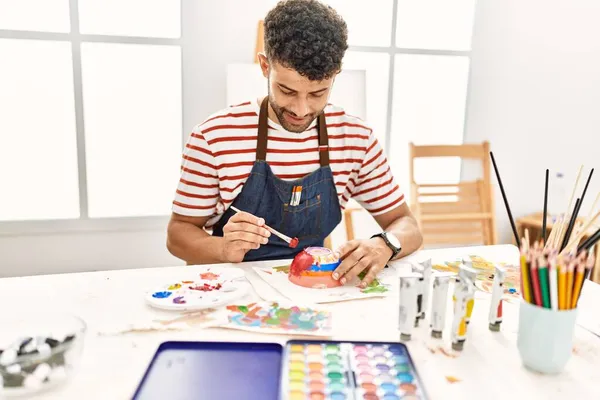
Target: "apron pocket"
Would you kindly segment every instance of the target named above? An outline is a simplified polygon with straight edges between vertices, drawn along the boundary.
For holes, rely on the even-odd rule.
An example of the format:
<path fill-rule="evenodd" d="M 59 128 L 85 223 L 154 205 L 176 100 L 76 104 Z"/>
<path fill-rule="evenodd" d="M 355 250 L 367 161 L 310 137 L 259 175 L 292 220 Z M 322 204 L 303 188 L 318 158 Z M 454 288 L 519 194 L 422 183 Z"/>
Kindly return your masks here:
<path fill-rule="evenodd" d="M 322 225 L 321 227 L 322 217 L 321 197 L 320 194 L 315 197 L 307 200 L 297 206 L 291 206 L 288 204 L 282 204 L 282 211 L 283 219 L 281 232 L 291 237 L 297 237 L 300 241 L 307 239 L 320 238 L 322 234 Z"/>

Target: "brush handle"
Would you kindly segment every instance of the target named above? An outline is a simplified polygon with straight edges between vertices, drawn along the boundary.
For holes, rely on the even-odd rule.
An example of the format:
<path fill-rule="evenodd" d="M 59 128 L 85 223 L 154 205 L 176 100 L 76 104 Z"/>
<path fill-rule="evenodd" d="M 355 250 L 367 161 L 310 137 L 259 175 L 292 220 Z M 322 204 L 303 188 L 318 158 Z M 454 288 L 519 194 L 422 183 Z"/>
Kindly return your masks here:
<path fill-rule="evenodd" d="M 265 224 L 264 227 L 266 229 L 272 233 L 288 243 L 290 243 L 292 239 L 288 236 L 284 235 L 276 230 Z M 243 212 L 233 206 L 230 206 L 231 209 L 238 213 Z"/>

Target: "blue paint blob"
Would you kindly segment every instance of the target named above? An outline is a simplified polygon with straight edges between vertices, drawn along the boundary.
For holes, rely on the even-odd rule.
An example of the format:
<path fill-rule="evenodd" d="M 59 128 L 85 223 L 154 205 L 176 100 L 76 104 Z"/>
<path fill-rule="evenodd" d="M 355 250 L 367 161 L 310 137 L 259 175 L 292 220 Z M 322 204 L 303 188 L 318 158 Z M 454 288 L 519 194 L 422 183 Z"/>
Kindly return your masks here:
<path fill-rule="evenodd" d="M 510 290 L 509 288 L 509 293 L 512 293 L 510 294 L 515 293 L 516 293 L 516 289 L 512 288 Z"/>
<path fill-rule="evenodd" d="M 401 383 L 412 383 L 414 378 L 413 377 L 410 373 L 400 373 L 397 375 L 397 379 L 401 381 Z"/>
<path fill-rule="evenodd" d="M 396 395 L 391 393 L 389 393 L 384 395 L 383 400 L 398 400 L 401 398 Z"/>
<path fill-rule="evenodd" d="M 155 292 L 152 296 L 152 297 L 161 299 L 169 297 L 172 293 L 173 292 L 167 291 L 162 291 L 160 292 Z"/>
<path fill-rule="evenodd" d="M 331 400 L 344 400 L 346 399 L 346 395 L 344 393 L 340 392 L 332 392 L 330 395 Z"/>
<path fill-rule="evenodd" d="M 397 385 L 390 383 L 384 383 L 380 385 L 381 389 L 387 394 L 388 393 L 395 393 L 396 389 L 397 389 Z"/>

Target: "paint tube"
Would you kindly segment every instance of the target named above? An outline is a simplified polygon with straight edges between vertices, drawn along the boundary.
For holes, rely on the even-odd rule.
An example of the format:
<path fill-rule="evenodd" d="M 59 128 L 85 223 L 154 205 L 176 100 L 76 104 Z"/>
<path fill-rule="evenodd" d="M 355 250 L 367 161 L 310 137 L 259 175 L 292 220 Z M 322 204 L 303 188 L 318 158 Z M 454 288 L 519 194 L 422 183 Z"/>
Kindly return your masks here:
<path fill-rule="evenodd" d="M 503 286 L 506 273 L 506 270 L 502 267 L 495 265 L 495 272 L 493 282 L 491 303 L 490 307 L 489 316 L 489 329 L 493 331 L 499 331 L 502 320 L 502 298 L 504 290 Z"/>
<path fill-rule="evenodd" d="M 459 276 L 463 278 L 463 281 L 469 281 L 473 286 L 476 279 L 477 272 L 472 266 L 472 261 L 468 261 L 468 264 L 461 264 L 459 267 Z M 466 323 L 469 324 L 474 306 L 475 301 L 474 296 L 475 291 L 471 290 L 469 295 L 466 301 Z"/>
<path fill-rule="evenodd" d="M 451 336 L 452 336 L 452 348 L 455 350 L 462 350 L 466 339 L 467 331 L 467 324 L 466 320 L 467 304 L 469 297 L 473 295 L 474 291 L 473 284 L 469 279 L 460 276 L 455 279 L 454 298 L 454 312 Z"/>
<path fill-rule="evenodd" d="M 431 335 L 435 338 L 442 338 L 442 333 L 445 326 L 447 303 L 449 285 L 451 277 L 450 275 L 443 275 L 439 276 L 435 276 L 433 280 L 432 308 L 431 321 L 430 325 L 431 327 Z"/>
<path fill-rule="evenodd" d="M 399 277 L 399 323 L 400 339 L 407 341 L 411 339 L 411 334 L 417 311 L 417 294 L 418 280 L 423 275 L 413 272 L 411 273 L 404 274 Z"/>
<path fill-rule="evenodd" d="M 416 308 L 416 312 L 415 316 L 414 325 L 416 327 L 418 327 L 419 323 L 419 319 L 422 318 L 423 310 L 423 297 L 424 279 L 422 275 L 423 274 L 421 274 L 417 282 L 417 289 Z"/>
<path fill-rule="evenodd" d="M 432 259 L 427 260 L 418 264 L 421 264 L 424 281 L 423 279 L 422 302 L 422 310 L 420 318 L 425 318 L 426 312 L 429 308 L 430 298 L 432 283 Z"/>

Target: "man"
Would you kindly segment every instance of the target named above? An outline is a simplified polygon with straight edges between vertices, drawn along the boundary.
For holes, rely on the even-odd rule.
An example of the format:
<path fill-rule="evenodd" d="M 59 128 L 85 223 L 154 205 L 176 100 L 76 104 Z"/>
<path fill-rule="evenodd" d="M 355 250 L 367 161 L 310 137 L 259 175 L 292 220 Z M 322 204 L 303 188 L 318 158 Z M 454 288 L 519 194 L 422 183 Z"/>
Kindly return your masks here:
<path fill-rule="evenodd" d="M 332 276 L 343 284 L 351 281 L 363 271 L 368 272 L 359 285 L 367 286 L 390 260 L 409 254 L 420 247 L 422 238 L 417 225 L 391 172 L 384 154 L 371 129 L 360 119 L 348 115 L 340 108 L 327 103 L 347 46 L 347 27 L 342 18 L 331 8 L 315 0 L 290 0 L 280 2 L 264 19 L 265 54 L 259 54 L 260 65 L 268 83 L 268 96 L 217 112 L 195 128 L 184 150 L 181 178 L 173 205 L 173 214 L 169 224 L 167 245 L 170 252 L 190 264 L 229 262 L 291 258 L 304 247 L 320 246 L 341 220 L 341 211 L 351 196 L 371 213 L 384 231 L 370 239 L 350 241 L 337 250 L 342 262 Z M 264 228 L 265 224 L 301 242 L 295 250 Z M 212 237 L 204 228 L 212 229 Z M 232 205 L 242 212 L 236 213 Z"/>

